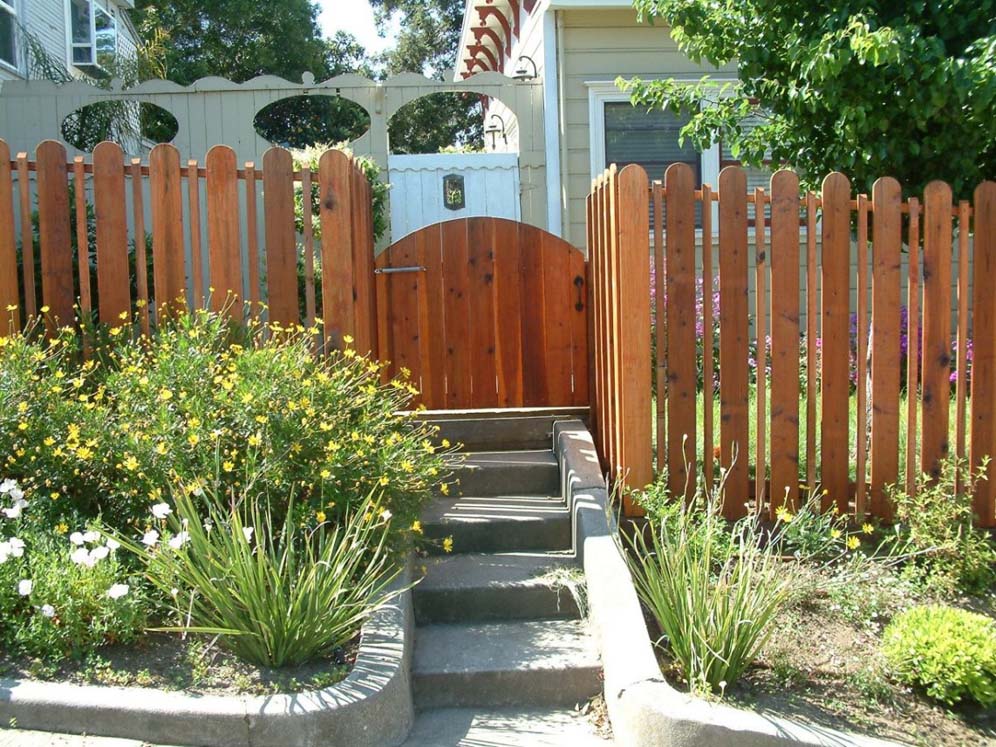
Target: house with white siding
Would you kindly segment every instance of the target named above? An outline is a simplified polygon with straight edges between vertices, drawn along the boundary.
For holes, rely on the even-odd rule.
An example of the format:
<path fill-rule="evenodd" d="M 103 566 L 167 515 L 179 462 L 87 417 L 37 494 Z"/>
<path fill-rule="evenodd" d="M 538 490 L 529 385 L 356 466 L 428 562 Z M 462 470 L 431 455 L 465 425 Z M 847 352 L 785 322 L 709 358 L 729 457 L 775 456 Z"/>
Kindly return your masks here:
<path fill-rule="evenodd" d="M 716 185 L 721 167 L 735 162 L 728 150 L 718 145 L 700 153 L 689 143 L 679 145 L 679 131 L 687 120 L 671 112 L 634 108 L 615 82 L 619 76 L 697 81 L 706 73 L 718 79 L 736 80 L 735 65 L 717 69 L 695 63 L 680 51 L 666 26 L 639 22 L 631 0 L 468 0 L 454 75 L 456 81 L 491 69 L 517 78 L 537 77 L 543 84 L 548 228 L 578 246 L 585 246 L 585 200 L 593 179 L 610 164 L 640 163 L 652 178 L 660 179 L 667 164 L 683 160 L 695 169 L 699 181 Z M 488 101 L 484 125 L 505 136 L 485 139 L 487 148 L 516 150 L 516 123 L 499 101 Z M 768 176 L 760 172 L 751 175 L 760 185 Z"/>
<path fill-rule="evenodd" d="M 134 8 L 134 0 L 0 0 L 0 87 L 5 80 L 22 80 L 30 77 L 26 33 L 37 40 L 52 59 L 61 62 L 73 77 L 101 78 L 106 76 L 109 63 L 116 57 L 134 55 L 139 37 L 126 11 Z"/>

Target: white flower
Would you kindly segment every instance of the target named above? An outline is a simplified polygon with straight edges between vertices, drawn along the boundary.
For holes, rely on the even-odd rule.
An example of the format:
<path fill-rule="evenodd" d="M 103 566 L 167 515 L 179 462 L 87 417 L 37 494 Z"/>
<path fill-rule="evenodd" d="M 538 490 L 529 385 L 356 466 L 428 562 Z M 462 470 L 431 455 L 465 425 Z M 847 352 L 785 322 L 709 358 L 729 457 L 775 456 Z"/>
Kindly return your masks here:
<path fill-rule="evenodd" d="M 108 538 L 106 542 L 106 546 L 109 551 L 114 551 L 120 548 L 120 543 L 112 538 Z"/>
<path fill-rule="evenodd" d="M 15 480 L 9 478 L 0 482 L 0 494 L 7 494 L 13 489 L 17 488 L 19 486 Z"/>
<path fill-rule="evenodd" d="M 144 534 L 142 539 L 142 543 L 148 547 L 153 547 L 157 544 L 159 537 L 159 532 L 155 530 L 150 530 Z"/>
<path fill-rule="evenodd" d="M 23 500 L 24 492 L 21 488 L 15 485 L 8 492 L 8 494 L 16 503 Z"/>
<path fill-rule="evenodd" d="M 72 533 L 69 538 L 70 542 L 74 545 L 79 546 L 83 545 L 86 542 L 82 533 L 77 531 Z"/>
<path fill-rule="evenodd" d="M 122 598 L 129 592 L 130 587 L 126 584 L 113 584 L 107 592 L 108 597 L 115 600 Z"/>
<path fill-rule="evenodd" d="M 72 562 L 78 565 L 90 565 L 90 554 L 86 548 L 80 547 L 73 551 L 70 557 Z"/>
<path fill-rule="evenodd" d="M 30 579 L 24 579 L 19 582 L 17 587 L 18 591 L 21 596 L 28 596 L 32 593 L 33 583 Z"/>
<path fill-rule="evenodd" d="M 25 545 L 24 541 L 16 537 L 11 537 L 8 542 L 9 548 L 10 548 L 9 553 L 12 557 L 23 557 Z"/>
<path fill-rule="evenodd" d="M 168 543 L 171 548 L 177 550 L 183 547 L 189 539 L 189 533 L 185 531 L 181 531 L 172 537 Z"/>
<path fill-rule="evenodd" d="M 162 502 L 154 505 L 151 510 L 156 519 L 164 519 L 173 512 L 167 503 Z"/>
<path fill-rule="evenodd" d="M 55 614 L 55 610 L 53 606 L 49 604 L 45 604 L 41 606 L 40 611 L 43 616 L 47 618 L 52 618 Z"/>
<path fill-rule="evenodd" d="M 20 517 L 23 509 L 27 507 L 30 504 L 22 498 L 15 498 L 12 507 L 2 509 L 2 513 L 9 519 L 15 519 Z"/>
<path fill-rule="evenodd" d="M 206 532 L 210 533 L 213 527 L 213 523 L 210 519 L 206 519 L 203 524 L 203 528 L 204 528 Z"/>
<path fill-rule="evenodd" d="M 173 587 L 170 592 L 173 597 L 177 597 L 179 590 L 175 587 Z"/>
<path fill-rule="evenodd" d="M 391 511 L 389 510 L 384 510 L 381 515 L 382 518 L 384 522 L 387 522 L 391 519 L 393 515 Z"/>
<path fill-rule="evenodd" d="M 90 530 L 83 534 L 83 538 L 85 542 L 90 543 L 97 542 L 100 538 L 99 532 L 94 531 Z"/>
<path fill-rule="evenodd" d="M 106 546 L 99 546 L 92 549 L 89 554 L 96 562 L 105 558 L 109 555 L 110 551 Z"/>
<path fill-rule="evenodd" d="M 245 537 L 246 542 L 251 542 L 254 531 L 254 527 L 243 527 L 242 531 Z"/>
<path fill-rule="evenodd" d="M 11 543 L 8 541 L 0 541 L 0 565 L 4 564 L 9 558 L 12 553 Z"/>

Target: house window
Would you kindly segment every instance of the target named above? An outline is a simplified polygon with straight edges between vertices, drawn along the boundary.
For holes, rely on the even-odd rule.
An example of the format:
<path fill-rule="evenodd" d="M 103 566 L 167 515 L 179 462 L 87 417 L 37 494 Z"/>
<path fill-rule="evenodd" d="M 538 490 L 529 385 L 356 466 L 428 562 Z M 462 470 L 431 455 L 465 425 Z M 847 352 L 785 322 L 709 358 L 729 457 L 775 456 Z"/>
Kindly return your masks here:
<path fill-rule="evenodd" d="M 747 178 L 748 191 L 752 193 L 757 186 L 769 190 L 770 178 L 776 167 L 770 159 L 770 154 L 767 154 L 762 167 L 743 167 Z M 720 169 L 732 165 L 742 166 L 742 162 L 735 157 L 726 143 L 720 142 Z M 762 120 L 761 115 L 752 115 L 741 122 L 743 129 L 749 131 L 760 124 Z"/>
<path fill-rule="evenodd" d="M 0 0 L 0 63 L 13 68 L 17 68 L 17 15 L 13 0 Z"/>
<path fill-rule="evenodd" d="M 69 21 L 71 56 L 72 64 L 89 72 L 104 72 L 114 60 L 117 50 L 117 21 L 108 11 L 95 4 L 94 0 L 69 0 Z"/>
<path fill-rule="evenodd" d="M 680 116 L 670 111 L 659 109 L 648 111 L 644 108 L 632 106 L 629 102 L 606 102 L 604 109 L 605 165 L 615 163 L 621 168 L 625 165 L 636 163 L 643 167 L 652 180 L 663 180 L 664 172 L 670 164 L 678 162 L 688 163 L 696 174 L 696 183 L 701 183 L 701 155 L 688 141 L 680 145 L 680 131 L 690 120 L 689 116 Z"/>

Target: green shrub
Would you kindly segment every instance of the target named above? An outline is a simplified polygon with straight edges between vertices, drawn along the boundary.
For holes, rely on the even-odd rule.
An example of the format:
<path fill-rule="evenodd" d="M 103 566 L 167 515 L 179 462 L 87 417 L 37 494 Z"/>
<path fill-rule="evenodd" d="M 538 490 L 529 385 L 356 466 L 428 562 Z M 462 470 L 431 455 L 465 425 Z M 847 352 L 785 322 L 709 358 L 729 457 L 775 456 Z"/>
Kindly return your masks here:
<path fill-rule="evenodd" d="M 984 707 L 996 706 L 996 621 L 983 615 L 945 606 L 932 605 L 913 608 L 897 616 L 886 628 L 883 638 L 884 655 L 893 675 L 904 683 L 923 687 L 928 695 L 950 705 L 971 699 Z"/>
<path fill-rule="evenodd" d="M 899 528 L 894 546 L 901 552 L 913 554 L 913 562 L 928 587 L 942 593 L 986 591 L 996 580 L 996 549 L 987 534 L 974 526 L 972 497 L 977 479 L 986 479 L 985 471 L 988 465 L 983 465 L 978 474 L 972 474 L 966 461 L 951 457 L 941 461 L 939 477 L 935 479 L 923 473 L 917 478 L 915 494 L 911 495 L 897 487 L 891 487 L 887 493 L 894 504 Z"/>
<path fill-rule="evenodd" d="M 244 494 L 220 495 L 208 490 L 199 499 L 181 490 L 175 497 L 176 512 L 163 516 L 169 508 L 163 503 L 142 541 L 117 534 L 118 541 L 141 559 L 151 584 L 171 600 L 179 630 L 219 635 L 226 646 L 244 660 L 262 666 L 277 667 L 305 663 L 349 641 L 376 606 L 392 598 L 384 589 L 397 576 L 398 568 L 392 561 L 387 545 L 392 515 L 371 498 L 359 504 L 334 525 L 326 522 L 312 528 L 300 528 L 291 508 L 280 514 L 266 497 L 250 487 Z"/>
<path fill-rule="evenodd" d="M 383 489 L 385 506 L 397 517 L 397 527 L 409 526 L 417 517 L 422 503 L 443 474 L 443 456 L 432 443 L 434 429 L 398 412 L 408 408 L 413 388 L 402 380 L 381 383 L 381 366 L 347 349 L 321 358 L 312 354 L 312 336 L 300 330 L 275 334 L 257 324 L 239 338 L 224 316 L 198 311 L 162 326 L 154 337 L 131 341 L 126 331 L 113 334 L 108 347 L 84 365 L 62 351 L 73 344 L 71 340 L 54 345 L 32 336 L 13 336 L 0 350 L 0 452 L 7 454 L 7 473 L 52 499 L 39 504 L 35 518 L 49 526 L 65 519 L 70 506 L 86 518 L 101 515 L 117 527 L 142 525 L 151 504 L 161 502 L 177 484 L 194 493 L 210 486 L 221 493 L 251 484 L 260 492 L 285 502 L 294 489 L 300 520 L 324 513 L 331 519 L 360 502 L 374 488 Z"/>
<path fill-rule="evenodd" d="M 106 643 L 132 641 L 145 626 L 147 605 L 140 583 L 130 577 L 117 556 L 115 545 L 104 542 L 95 530 L 67 532 L 64 536 L 42 533 L 31 528 L 22 516 L 10 521 L 0 514 L 0 641 L 5 651 L 55 662 L 70 657 L 82 659 Z M 0 496 L 0 507 L 9 508 L 12 504 L 9 491 Z M 30 512 L 33 498 L 24 509 Z"/>
<path fill-rule="evenodd" d="M 645 532 L 635 531 L 631 536 L 632 551 L 627 556 L 639 596 L 658 622 L 669 649 L 693 691 L 721 691 L 734 683 L 755 658 L 772 633 L 772 620 L 792 596 L 793 567 L 785 565 L 762 539 L 757 522 L 753 518 L 740 522 L 731 530 L 729 540 L 719 540 L 727 527 L 720 513 L 722 485 L 717 497 L 702 491 L 690 505 L 677 500 L 678 509 L 662 518 L 650 517 Z"/>

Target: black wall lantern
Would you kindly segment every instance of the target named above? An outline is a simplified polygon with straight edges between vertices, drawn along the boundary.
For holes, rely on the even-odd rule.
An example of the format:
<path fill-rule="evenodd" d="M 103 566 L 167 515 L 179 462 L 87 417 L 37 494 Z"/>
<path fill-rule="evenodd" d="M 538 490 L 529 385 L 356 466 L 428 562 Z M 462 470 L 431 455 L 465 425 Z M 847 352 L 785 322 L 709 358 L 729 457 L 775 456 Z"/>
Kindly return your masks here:
<path fill-rule="evenodd" d="M 451 210 L 458 210 L 463 209 L 466 205 L 465 183 L 463 175 L 453 174 L 449 174 L 443 177 L 443 203 L 445 208 Z"/>

